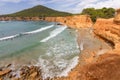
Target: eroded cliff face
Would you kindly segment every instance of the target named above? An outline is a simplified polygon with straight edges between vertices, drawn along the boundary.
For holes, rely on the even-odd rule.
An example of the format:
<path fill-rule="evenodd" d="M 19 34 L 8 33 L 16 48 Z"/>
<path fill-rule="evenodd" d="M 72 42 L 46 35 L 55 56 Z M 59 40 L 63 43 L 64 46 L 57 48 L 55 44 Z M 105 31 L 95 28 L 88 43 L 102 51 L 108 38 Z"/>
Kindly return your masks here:
<path fill-rule="evenodd" d="M 87 15 L 75 15 L 77 16 L 73 16 L 61 17 L 46 17 L 45 19 L 46 21 L 55 22 L 59 22 L 68 26 L 68 27 L 77 29 L 81 28 L 85 28 L 92 27 L 93 24 L 89 16 Z"/>
<path fill-rule="evenodd" d="M 110 18 L 112 19 L 97 19 L 97 21 L 94 25 L 94 33 L 101 38 L 111 44 L 113 45 L 110 45 L 116 47 L 120 42 L 120 24 L 116 24 L 118 23 L 114 22 L 114 18 Z"/>
<path fill-rule="evenodd" d="M 118 10 L 117 11 L 115 18 L 107 19 L 97 19 L 96 23 L 94 25 L 94 32 L 95 34 L 109 43 L 113 45 L 111 46 L 114 46 L 114 48 L 118 48 L 118 47 L 120 43 L 120 23 L 119 25 L 120 21 L 120 9 Z"/>

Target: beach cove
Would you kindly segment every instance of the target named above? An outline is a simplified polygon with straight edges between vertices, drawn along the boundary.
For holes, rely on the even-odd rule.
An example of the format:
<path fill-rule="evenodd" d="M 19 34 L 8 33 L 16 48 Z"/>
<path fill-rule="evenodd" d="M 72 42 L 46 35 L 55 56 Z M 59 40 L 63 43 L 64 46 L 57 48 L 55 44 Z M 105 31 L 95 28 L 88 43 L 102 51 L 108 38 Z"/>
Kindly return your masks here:
<path fill-rule="evenodd" d="M 119 14 L 120 10 L 117 10 L 117 15 L 116 13 L 115 18 L 107 19 L 98 18 L 96 22 L 94 23 L 91 21 L 90 16 L 86 15 L 82 15 L 62 17 L 46 17 L 45 20 L 47 21 L 38 22 L 40 21 L 26 21 L 28 20 L 21 21 L 15 20 L 18 22 L 6 20 L 8 21 L 1 21 L 1 25 L 6 25 L 7 23 L 7 26 L 3 28 L 0 40 L 1 52 L 5 52 L 4 53 L 1 58 L 1 63 L 10 64 L 2 67 L 0 73 L 1 79 L 6 80 L 4 79 L 19 80 L 114 80 L 119 79 L 119 70 L 120 63 L 119 65 L 120 57 L 119 53 L 120 43 L 120 33 L 119 35 L 120 29 L 120 23 L 119 25 L 120 19 Z M 9 29 L 8 25 L 12 25 L 14 22 L 20 26 L 23 26 L 17 31 L 16 26 L 12 26 L 17 32 L 13 32 Z M 12 48 L 14 48 L 15 49 L 6 50 L 6 47 Z M 9 33 L 6 33 L 5 29 L 8 29 Z M 24 27 L 24 25 L 27 25 L 31 28 Z M 13 43 L 15 45 L 12 47 Z M 113 77 L 111 79 L 111 76 L 115 76 Z M 110 73 L 113 72 L 113 74 Z M 48 21 L 50 22 L 45 22 Z M 61 25 L 56 25 L 59 24 Z"/>

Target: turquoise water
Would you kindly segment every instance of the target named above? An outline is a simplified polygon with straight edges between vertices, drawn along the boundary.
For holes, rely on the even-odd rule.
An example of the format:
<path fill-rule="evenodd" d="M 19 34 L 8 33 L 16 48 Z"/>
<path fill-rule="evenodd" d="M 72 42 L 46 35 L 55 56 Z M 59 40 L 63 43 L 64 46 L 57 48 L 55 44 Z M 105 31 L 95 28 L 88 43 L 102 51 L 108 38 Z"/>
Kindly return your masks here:
<path fill-rule="evenodd" d="M 53 77 L 57 75 L 63 76 L 61 75 L 67 75 L 67 72 L 77 64 L 77 62 L 79 51 L 77 47 L 76 38 L 76 32 L 73 30 L 69 29 L 65 26 L 61 26 L 55 25 L 55 23 L 46 22 L 42 21 L 30 21 L 26 22 L 22 21 L 9 21 L 5 22 L 0 22 L 0 64 L 1 64 L 0 66 L 11 63 L 18 67 L 24 65 L 34 65 L 41 66 L 41 67 L 43 71 L 44 78 L 49 77 Z M 69 69 L 68 67 L 69 65 Z"/>

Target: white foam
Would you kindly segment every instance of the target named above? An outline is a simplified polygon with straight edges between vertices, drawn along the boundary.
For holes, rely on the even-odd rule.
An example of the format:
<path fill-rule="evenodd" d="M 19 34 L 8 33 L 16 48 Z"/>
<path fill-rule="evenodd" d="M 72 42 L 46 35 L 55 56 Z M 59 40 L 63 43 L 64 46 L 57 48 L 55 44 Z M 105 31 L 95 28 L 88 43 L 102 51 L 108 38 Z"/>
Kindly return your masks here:
<path fill-rule="evenodd" d="M 15 34 L 17 35 L 14 35 L 6 37 L 0 38 L 0 41 L 11 39 L 12 39 L 18 36 L 20 34 Z"/>
<path fill-rule="evenodd" d="M 75 38 L 71 36 L 67 36 L 69 37 L 67 38 L 72 37 L 73 40 L 74 42 L 69 41 L 67 39 L 63 39 L 67 37 L 60 36 L 60 40 L 59 38 L 58 41 L 50 41 L 48 44 L 52 45 L 45 51 L 47 52 L 43 54 L 45 55 L 40 56 L 37 64 L 36 65 L 36 66 L 40 66 L 41 70 L 42 70 L 42 74 L 43 80 L 45 80 L 49 77 L 50 78 L 58 77 L 67 76 L 68 74 L 71 70 L 72 69 L 78 64 L 78 56 L 77 56 L 79 52 L 79 50 L 77 48 L 76 43 L 74 43 L 77 40 L 73 39 Z M 43 39 L 44 41 L 48 39 L 49 38 L 50 40 L 53 37 L 54 37 L 62 32 L 63 32 L 63 30 L 67 28 L 64 27 L 59 27 L 57 28 L 50 33 L 50 37 L 49 35 L 47 38 Z M 69 34 L 60 34 L 66 36 Z M 55 35 L 53 36 L 51 37 L 51 35 Z M 62 39 L 64 40 L 61 40 Z M 59 41 L 61 42 L 58 42 Z"/>
<path fill-rule="evenodd" d="M 0 21 L 0 22 L 5 23 L 7 21 Z"/>
<path fill-rule="evenodd" d="M 84 46 L 83 48 L 84 44 L 85 43 L 81 42 L 80 47 L 81 52 L 84 48 Z"/>
<path fill-rule="evenodd" d="M 14 35 L 1 38 L 0 37 L 0 41 L 11 39 L 21 36 L 31 34 L 37 33 L 48 29 L 53 27 L 55 25 L 49 25 L 51 26 L 44 27 L 33 31 L 27 32 L 22 33 Z"/>
<path fill-rule="evenodd" d="M 63 72 L 59 75 L 57 76 L 60 77 L 64 76 L 64 77 L 68 76 L 68 74 L 71 70 L 72 69 L 78 64 L 78 58 L 80 57 L 77 56 L 75 57 L 71 60 L 70 59 L 70 63 L 64 71 L 63 69 Z"/>
<path fill-rule="evenodd" d="M 55 25 L 52 25 L 45 27 L 32 31 L 23 33 L 26 34 L 31 34 L 40 32 L 48 29 L 53 27 Z"/>
<path fill-rule="evenodd" d="M 61 27 L 57 28 L 50 33 L 50 36 L 49 36 L 39 42 L 45 42 L 52 38 L 56 36 L 62 32 L 68 27 L 65 26 L 63 27 Z"/>
<path fill-rule="evenodd" d="M 64 77 L 68 76 L 68 74 L 71 70 L 72 69 L 78 64 L 78 58 L 80 57 L 77 56 L 75 57 L 70 60 L 60 59 L 61 58 L 57 59 L 58 58 L 54 59 L 47 59 L 49 60 L 45 59 L 39 58 L 39 62 L 36 66 L 40 65 L 41 67 L 43 79 L 44 80 L 49 77 L 50 78 L 59 77 L 63 77 L 64 75 Z"/>

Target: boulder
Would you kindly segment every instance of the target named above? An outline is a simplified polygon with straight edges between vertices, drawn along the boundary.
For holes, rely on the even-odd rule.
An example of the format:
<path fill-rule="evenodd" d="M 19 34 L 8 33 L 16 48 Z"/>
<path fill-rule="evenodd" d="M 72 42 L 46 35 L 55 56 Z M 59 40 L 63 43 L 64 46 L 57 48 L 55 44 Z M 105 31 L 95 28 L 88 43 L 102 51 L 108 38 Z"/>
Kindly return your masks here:
<path fill-rule="evenodd" d="M 7 74 L 11 72 L 13 70 L 9 69 L 5 69 L 5 70 L 0 71 L 0 76 L 6 75 Z"/>

